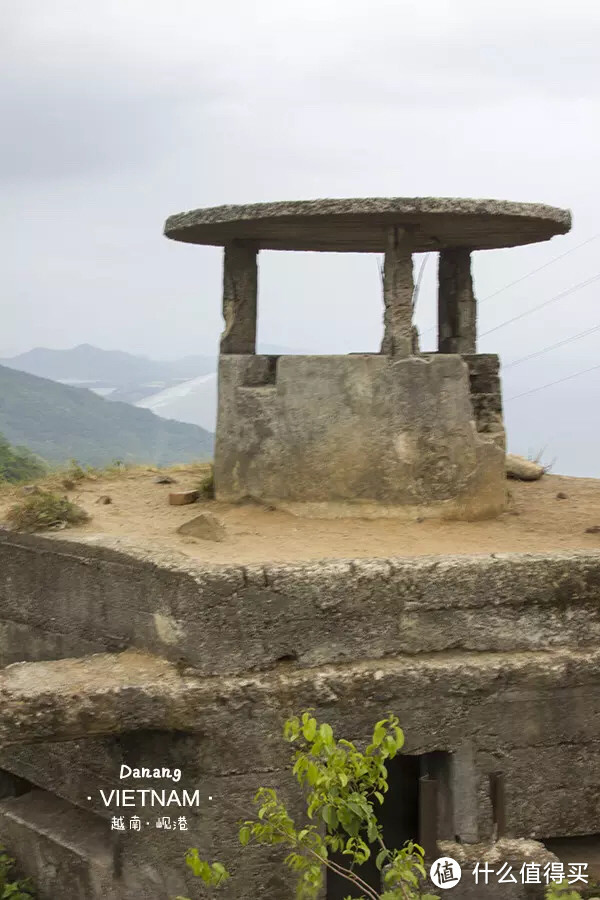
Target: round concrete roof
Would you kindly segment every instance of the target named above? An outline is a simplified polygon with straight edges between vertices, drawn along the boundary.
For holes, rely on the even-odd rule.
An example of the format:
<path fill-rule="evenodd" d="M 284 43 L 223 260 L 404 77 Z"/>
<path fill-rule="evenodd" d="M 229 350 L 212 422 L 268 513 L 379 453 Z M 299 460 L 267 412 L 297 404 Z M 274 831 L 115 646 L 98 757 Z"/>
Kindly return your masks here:
<path fill-rule="evenodd" d="M 474 250 L 508 247 L 548 240 L 555 235 L 569 232 L 571 225 L 570 211 L 537 204 L 489 200 L 438 198 L 370 198 L 366 199 L 329 199 L 268 203 L 200 209 L 169 216 L 163 233 L 173 240 L 199 244 L 222 246 L 235 239 L 251 240 L 261 249 L 319 251 L 384 252 L 386 243 L 386 230 L 391 226 L 406 227 L 412 231 L 413 248 L 415 252 L 438 250 L 445 247 L 467 247 Z"/>

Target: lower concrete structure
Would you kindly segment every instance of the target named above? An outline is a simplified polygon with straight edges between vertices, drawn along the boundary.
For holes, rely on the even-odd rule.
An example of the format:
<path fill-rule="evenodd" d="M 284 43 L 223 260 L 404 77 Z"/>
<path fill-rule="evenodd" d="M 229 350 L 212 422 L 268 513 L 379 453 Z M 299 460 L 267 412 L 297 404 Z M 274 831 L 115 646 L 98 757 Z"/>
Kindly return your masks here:
<path fill-rule="evenodd" d="M 506 838 L 540 841 L 600 833 L 600 650 L 600 553 L 363 560 L 286 565 L 204 567 L 139 551 L 128 553 L 64 540 L 0 533 L 0 665 L 21 662 L 0 674 L 3 717 L 0 732 L 0 838 L 38 881 L 40 900 L 170 900 L 178 894 L 196 899 L 205 895 L 183 865 L 188 846 L 231 867 L 233 878 L 219 891 L 224 900 L 286 900 L 294 896 L 292 881 L 277 848 L 239 847 L 236 822 L 252 811 L 251 799 L 258 786 L 276 787 L 297 817 L 303 804 L 289 770 L 288 747 L 281 738 L 281 724 L 289 714 L 310 706 L 342 736 L 361 742 L 368 737 L 374 721 L 391 711 L 400 718 L 407 744 L 390 771 L 392 786 L 384 806 L 396 821 L 400 809 L 407 838 L 419 833 L 418 779 L 423 771 L 436 771 L 441 787 L 439 839 L 460 842 L 466 860 L 478 851 L 467 846 L 492 842 L 495 830 L 488 776 L 501 770 L 505 780 Z M 127 776 L 141 767 L 180 770 L 182 779 Z M 173 789 L 194 799 L 189 806 L 155 803 L 150 790 L 169 800 Z M 157 819 L 186 817 L 188 830 L 156 828 Z M 123 789 L 149 792 L 124 803 Z M 506 858 L 522 858 L 527 849 L 512 847 Z M 139 833 L 128 826 L 134 815 L 141 821 Z M 110 828 L 123 815 L 126 831 Z M 463 897 L 476 897 L 465 880 Z M 338 897 L 331 884 L 323 898 Z"/>
<path fill-rule="evenodd" d="M 312 513 L 321 509 L 327 514 L 337 504 L 347 513 L 382 515 L 382 507 L 393 515 L 473 519 L 497 515 L 505 506 L 504 441 L 497 357 L 429 354 L 398 359 L 378 354 L 355 354 L 348 356 L 297 356 L 221 355 L 219 366 L 219 407 L 215 457 L 215 482 L 217 499 L 234 502 L 249 497 L 269 503 L 307 505 Z"/>

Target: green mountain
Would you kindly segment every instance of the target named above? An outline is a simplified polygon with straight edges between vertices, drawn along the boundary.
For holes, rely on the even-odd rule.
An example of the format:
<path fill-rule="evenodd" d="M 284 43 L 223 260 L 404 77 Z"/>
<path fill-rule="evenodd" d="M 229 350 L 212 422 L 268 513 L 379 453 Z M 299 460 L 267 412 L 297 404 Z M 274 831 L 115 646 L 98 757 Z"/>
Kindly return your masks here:
<path fill-rule="evenodd" d="M 149 411 L 120 402 L 106 400 L 89 390 L 64 385 L 0 365 L 0 431 L 11 444 L 26 447 L 48 461 L 60 463 L 73 458 L 86 465 L 105 465 L 117 459 L 127 462 L 144 462 L 162 465 L 211 458 L 213 445 L 213 435 L 201 427 L 158 417 Z"/>
<path fill-rule="evenodd" d="M 37 457 L 24 447 L 13 447 L 0 433 L 0 482 L 16 482 L 26 480 L 32 480 L 45 474 L 47 468 L 42 460 Z"/>

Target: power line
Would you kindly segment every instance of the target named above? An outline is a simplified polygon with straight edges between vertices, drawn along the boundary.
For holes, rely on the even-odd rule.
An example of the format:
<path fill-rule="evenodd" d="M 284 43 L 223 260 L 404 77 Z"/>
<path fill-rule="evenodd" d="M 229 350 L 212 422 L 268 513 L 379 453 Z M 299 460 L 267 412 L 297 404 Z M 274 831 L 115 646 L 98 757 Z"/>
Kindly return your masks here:
<path fill-rule="evenodd" d="M 592 242 L 600 237 L 600 232 L 579 244 L 540 266 L 501 288 L 477 302 L 483 303 L 515 285 L 520 283 L 534 274 L 544 269 L 578 249 Z"/>
<path fill-rule="evenodd" d="M 542 390 L 547 388 L 567 381 L 584 374 L 600 369 L 600 363 L 587 369 L 579 371 L 570 375 L 547 384 L 531 389 L 513 397 L 509 398 L 508 402 Z"/>
<path fill-rule="evenodd" d="M 554 344 L 521 358 L 502 366 L 504 371 L 523 362 L 527 361 L 540 356 L 545 353 L 580 339 L 588 335 L 596 332 L 600 330 L 600 324 L 570 337 L 562 340 Z"/>
<path fill-rule="evenodd" d="M 535 274 L 567 256 L 576 250 L 592 242 L 600 237 L 600 233 L 598 233 L 573 247 L 539 267 L 529 272 L 512 282 L 506 285 L 482 299 L 477 298 L 477 304 L 483 303 L 515 285 L 520 283 Z M 426 335 L 435 330 L 437 326 L 435 325 L 422 332 L 422 336 Z"/>
<path fill-rule="evenodd" d="M 586 280 L 577 284 L 570 288 L 550 298 L 537 306 L 530 309 L 501 323 L 489 330 L 480 334 L 479 337 L 483 337 L 496 331 L 503 327 L 521 319 L 563 298 L 572 294 L 586 286 L 600 280 L 600 273 L 597 274 Z"/>

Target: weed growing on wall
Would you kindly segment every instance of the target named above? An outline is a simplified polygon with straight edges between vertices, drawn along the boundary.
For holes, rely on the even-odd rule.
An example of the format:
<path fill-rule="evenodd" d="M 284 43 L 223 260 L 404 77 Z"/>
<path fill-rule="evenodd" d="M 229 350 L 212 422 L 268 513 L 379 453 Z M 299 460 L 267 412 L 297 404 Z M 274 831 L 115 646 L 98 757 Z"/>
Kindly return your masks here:
<path fill-rule="evenodd" d="M 14 864 L 14 860 L 5 852 L 4 848 L 0 846 L 0 900 L 31 900 L 35 897 L 29 879 L 21 880 L 15 879 L 13 870 Z"/>
<path fill-rule="evenodd" d="M 376 723 L 370 743 L 362 753 L 353 742 L 342 739 L 336 740 L 330 724 L 320 724 L 308 711 L 285 722 L 283 736 L 294 748 L 292 771 L 302 789 L 306 804 L 307 822 L 298 828 L 274 790 L 262 787 L 254 797 L 255 818 L 240 821 L 239 840 L 244 847 L 252 842 L 287 849 L 285 863 L 296 875 L 296 900 L 316 900 L 323 888 L 325 872 L 328 868 L 361 892 L 360 900 L 440 900 L 439 896 L 424 892 L 426 874 L 423 848 L 411 840 L 401 849 L 386 847 L 377 814 L 388 790 L 387 760 L 396 757 L 404 743 L 404 736 L 396 716 L 390 715 Z M 218 887 L 231 877 L 223 864 L 202 860 L 196 848 L 186 854 L 186 864 L 207 886 Z M 566 880 L 560 884 L 552 883 L 546 888 L 545 900 L 583 900 L 585 895 L 573 890 Z M 368 885 L 356 870 L 374 854 L 377 868 L 382 874 L 383 892 Z M 346 864 L 339 863 L 340 853 L 348 859 Z"/>
<path fill-rule="evenodd" d="M 545 900 L 584 900 L 589 897 L 589 900 L 599 900 L 598 895 L 600 892 L 600 886 L 597 884 L 589 884 L 584 894 L 572 889 L 567 879 L 559 883 L 553 883 L 549 885 L 545 893 Z M 591 894 L 595 895 L 592 898 Z"/>
<path fill-rule="evenodd" d="M 288 852 L 284 862 L 296 875 L 298 900 L 316 900 L 323 886 L 325 870 L 330 870 L 361 891 L 365 900 L 440 900 L 421 889 L 426 877 L 423 848 L 411 841 L 400 849 L 386 847 L 376 811 L 384 801 L 388 786 L 386 761 L 396 756 L 404 744 L 404 736 L 396 717 L 390 716 L 376 723 L 370 743 L 362 753 L 351 741 L 335 738 L 331 727 L 328 723 L 319 724 L 309 711 L 286 721 L 283 737 L 294 746 L 293 773 L 304 793 L 307 822 L 298 827 L 273 789 L 261 788 L 255 796 L 256 816 L 240 823 L 239 840 L 245 846 L 252 842 L 285 848 Z M 211 864 L 201 859 L 196 849 L 190 849 L 186 857 L 187 866 L 207 885 L 218 886 L 231 876 L 219 862 Z M 376 866 L 382 873 L 383 893 L 367 884 L 355 869 L 370 858 L 372 853 L 376 853 Z M 347 858 L 347 864 L 338 863 L 340 853 Z"/>

